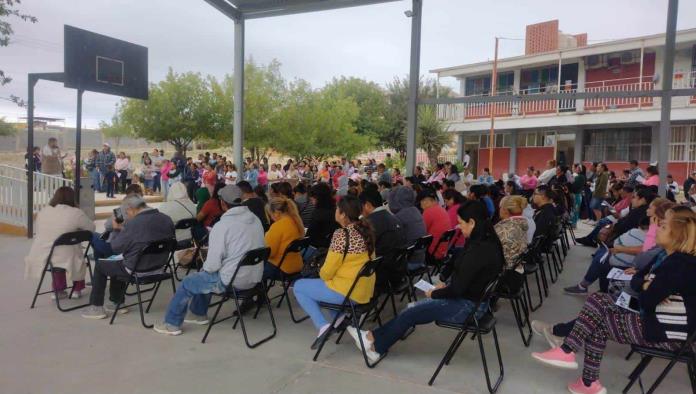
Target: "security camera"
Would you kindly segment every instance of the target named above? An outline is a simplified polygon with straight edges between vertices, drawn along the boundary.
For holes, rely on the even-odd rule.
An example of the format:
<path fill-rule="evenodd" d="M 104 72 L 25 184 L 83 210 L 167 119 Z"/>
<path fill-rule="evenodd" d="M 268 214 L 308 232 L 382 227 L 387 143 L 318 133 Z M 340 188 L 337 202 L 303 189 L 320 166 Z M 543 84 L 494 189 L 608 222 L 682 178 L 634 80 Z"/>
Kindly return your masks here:
<path fill-rule="evenodd" d="M 413 16 L 413 12 L 411 10 L 407 10 L 405 11 L 404 12 L 405 16 L 409 18 Z"/>

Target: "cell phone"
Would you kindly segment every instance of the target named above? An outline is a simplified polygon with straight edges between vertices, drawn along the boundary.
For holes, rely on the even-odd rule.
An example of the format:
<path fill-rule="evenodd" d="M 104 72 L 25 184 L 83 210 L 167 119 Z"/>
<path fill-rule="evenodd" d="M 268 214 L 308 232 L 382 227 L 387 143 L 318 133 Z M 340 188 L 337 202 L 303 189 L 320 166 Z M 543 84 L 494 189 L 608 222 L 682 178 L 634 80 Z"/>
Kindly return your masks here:
<path fill-rule="evenodd" d="M 120 207 L 118 208 L 113 209 L 113 212 L 116 223 L 118 223 L 120 224 L 124 222 L 124 218 L 123 213 Z"/>

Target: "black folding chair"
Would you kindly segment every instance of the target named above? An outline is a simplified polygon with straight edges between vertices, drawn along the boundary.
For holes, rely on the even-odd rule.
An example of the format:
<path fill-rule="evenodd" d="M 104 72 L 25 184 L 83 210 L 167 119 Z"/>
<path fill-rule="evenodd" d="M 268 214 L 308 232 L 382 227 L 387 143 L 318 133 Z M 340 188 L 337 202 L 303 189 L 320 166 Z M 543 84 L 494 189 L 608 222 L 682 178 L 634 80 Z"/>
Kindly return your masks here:
<path fill-rule="evenodd" d="M 180 220 L 175 223 L 175 230 L 189 230 L 191 234 L 191 238 L 188 240 L 184 240 L 176 243 L 175 251 L 185 250 L 194 247 L 194 250 L 191 262 L 186 267 L 174 262 L 174 254 L 172 254 L 171 261 L 173 269 L 173 273 L 177 281 L 181 281 L 183 278 L 178 277 L 178 269 L 181 268 L 186 269 L 185 275 L 188 275 L 194 266 L 199 271 L 204 259 L 202 256 L 201 248 L 207 244 L 208 238 L 208 233 L 199 240 L 196 239 L 196 235 L 194 229 L 199 223 L 194 217 Z"/>
<path fill-rule="evenodd" d="M 428 383 L 431 387 L 440 371 L 444 365 L 448 365 L 461 344 L 469 333 L 477 338 L 487 385 L 488 389 L 490 393 L 495 393 L 499 387 L 504 377 L 504 370 L 496 328 L 496 320 L 490 309 L 479 318 L 476 317 L 476 313 L 482 304 L 490 300 L 498 283 L 498 277 L 487 285 L 481 297 L 476 304 L 476 308 L 462 324 L 457 324 L 446 322 L 436 321 L 436 325 L 440 327 L 458 330 L 458 332 Z M 500 372 L 499 376 L 492 386 L 487 362 L 482 340 L 482 336 L 492 332 L 498 360 Z"/>
<path fill-rule="evenodd" d="M 433 254 L 429 253 L 426 248 L 426 262 L 431 268 L 430 276 L 434 276 L 440 273 L 442 269 L 442 266 L 446 263 L 449 256 L 447 252 L 442 258 L 438 258 Z M 445 249 L 449 250 L 450 245 L 456 234 L 456 229 L 451 229 L 443 232 L 441 236 L 436 243 L 434 250 L 435 254 L 442 244 L 446 244 L 448 247 Z"/>
<path fill-rule="evenodd" d="M 631 353 L 637 353 L 642 356 L 641 360 L 629 376 L 629 382 L 623 390 L 623 394 L 627 394 L 637 379 L 643 393 L 644 392 L 641 379 L 641 375 L 654 358 L 659 358 L 669 360 L 668 364 L 663 370 L 647 392 L 648 394 L 652 394 L 661 383 L 677 362 L 686 363 L 692 391 L 696 394 L 696 355 L 694 352 L 693 347 L 696 336 L 696 332 L 693 332 L 677 351 L 671 351 L 641 346 L 633 345 Z"/>
<path fill-rule="evenodd" d="M 511 289 L 505 285 L 503 281 L 499 281 L 498 285 L 494 292 L 494 296 L 503 299 L 508 299 L 510 302 L 518 329 L 525 347 L 530 346 L 532 334 L 531 321 L 529 317 L 529 307 L 525 296 L 524 281 L 518 289 Z M 519 264 L 524 259 L 524 255 L 520 255 L 517 260 L 516 264 Z M 525 325 L 527 328 L 527 334 L 525 334 L 524 329 Z"/>
<path fill-rule="evenodd" d="M 362 278 L 367 278 L 375 274 L 378 266 L 382 262 L 382 257 L 378 257 L 365 263 L 354 280 L 347 294 L 344 298 L 342 304 L 337 304 L 321 302 L 319 304 L 321 308 L 328 309 L 337 312 L 328 329 L 332 330 L 340 316 L 344 313 L 349 314 L 353 325 L 356 329 L 360 330 L 365 322 L 371 310 L 375 308 L 377 303 L 377 298 L 373 296 L 370 301 L 364 304 L 355 304 L 350 298 L 355 287 Z M 360 335 L 359 339 L 364 360 L 368 368 L 373 368 L 383 359 L 386 354 L 381 356 L 376 362 L 372 363 L 367 358 L 365 345 Z M 316 361 L 326 342 L 330 335 L 324 335 L 312 360 Z M 346 329 L 343 329 L 336 341 L 337 345 L 340 341 Z"/>
<path fill-rule="evenodd" d="M 301 278 L 301 272 L 291 273 L 286 273 L 281 270 L 281 268 L 287 256 L 291 253 L 297 253 L 301 255 L 309 246 L 310 239 L 308 237 L 304 237 L 291 242 L 285 250 L 277 267 L 279 272 L 281 285 L 283 291 L 278 302 L 277 307 L 280 308 L 284 299 L 286 300 L 292 321 L 295 323 L 299 323 L 309 318 L 308 314 L 300 319 L 296 318 L 294 313 L 289 295 L 289 289 L 296 280 Z M 268 290 L 273 286 L 274 282 L 272 279 L 267 286 Z"/>
<path fill-rule="evenodd" d="M 250 289 L 242 290 L 236 289 L 233 284 L 239 271 L 242 267 L 252 267 L 260 264 L 263 268 L 263 265 L 270 255 L 270 248 L 266 247 L 249 250 L 242 258 L 239 263 L 225 292 L 221 294 L 211 294 L 222 298 L 218 301 L 209 303 L 209 308 L 213 306 L 217 306 L 216 310 L 201 341 L 204 344 L 213 326 L 234 317 L 235 321 L 232 329 L 236 329 L 237 323 L 240 323 L 246 345 L 250 348 L 254 348 L 266 342 L 275 337 L 277 330 L 270 301 L 267 296 L 267 289 L 263 280 Z M 273 329 L 272 334 L 254 343 L 250 343 L 248 337 L 242 313 L 235 313 L 221 319 L 217 320 L 220 311 L 224 303 L 232 299 L 238 312 L 242 301 L 251 301 L 257 296 L 260 301 L 265 303 L 270 317 Z"/>
<path fill-rule="evenodd" d="M 412 293 L 413 289 L 405 275 L 399 284 L 394 284 L 388 280 L 386 282 L 386 288 L 381 290 L 385 297 L 383 301 L 375 311 L 375 321 L 380 321 L 380 316 L 387 303 L 391 300 L 391 304 L 394 317 L 397 313 L 396 304 L 396 296 L 400 295 L 407 297 L 410 303 L 412 300 Z M 407 272 L 407 261 L 409 256 L 412 255 L 412 251 L 415 247 L 415 245 L 411 245 L 410 247 L 398 250 L 394 254 L 394 268 L 401 272 Z"/>
<path fill-rule="evenodd" d="M 432 282 L 430 271 L 425 261 L 424 262 L 423 266 L 412 270 L 408 268 L 408 262 L 407 265 L 407 274 L 406 274 L 410 287 L 412 299 L 417 302 L 417 297 L 413 285 L 414 280 L 420 280 L 423 276 L 427 275 L 429 280 Z M 407 262 L 417 251 L 424 250 L 427 260 L 427 250 L 433 239 L 432 235 L 428 234 L 416 240 L 412 248 L 407 248 L 409 251 Z M 402 295 L 402 302 L 404 298 Z"/>
<path fill-rule="evenodd" d="M 543 236 L 536 236 L 528 246 L 527 250 L 523 256 L 525 262 L 523 266 L 525 271 L 524 285 L 530 310 L 535 311 L 541 307 L 543 303 L 544 294 L 542 291 L 542 285 L 547 297 L 548 295 L 548 285 L 546 281 L 545 272 L 542 259 L 540 255 L 540 246 L 543 241 Z M 532 275 L 536 276 L 535 277 L 538 291 L 539 303 L 535 306 L 532 302 L 530 287 L 528 277 Z"/>
<path fill-rule="evenodd" d="M 117 304 L 109 324 L 113 323 L 120 309 L 138 305 L 142 325 L 147 329 L 154 327 L 146 323 L 144 314 L 148 313 L 153 302 L 163 281 L 170 280 L 174 294 L 176 290 L 173 273 L 166 271 L 169 266 L 170 259 L 176 244 L 176 239 L 165 239 L 151 242 L 139 252 L 134 269 L 130 274 L 125 283 L 135 285 L 136 289 L 137 302 L 126 305 L 122 302 Z M 154 285 L 152 295 L 149 299 L 143 300 L 141 295 L 145 292 L 141 288 L 142 285 L 150 285 Z M 140 267 L 143 256 L 149 256 L 149 266 L 146 270 Z M 147 310 L 143 310 L 143 303 L 148 302 Z M 116 277 L 109 280 L 121 280 Z M 157 259 L 153 264 L 152 259 Z"/>
<path fill-rule="evenodd" d="M 55 248 L 62 246 L 71 246 L 87 242 L 88 244 L 84 253 L 83 258 L 88 269 L 91 281 L 93 275 L 90 260 L 88 254 L 91 247 L 92 235 L 90 231 L 83 230 L 79 231 L 64 233 L 56 239 L 52 245 L 41 275 L 30 309 L 34 308 L 38 296 L 46 294 L 53 293 L 55 298 L 57 308 L 62 312 L 66 312 L 89 306 L 89 303 L 66 308 L 61 306 L 57 288 L 49 291 L 40 292 L 43 281 L 47 272 L 65 272 L 65 269 L 53 266 L 52 259 Z M 70 289 L 68 300 L 73 295 L 73 286 L 68 286 L 65 290 Z"/>

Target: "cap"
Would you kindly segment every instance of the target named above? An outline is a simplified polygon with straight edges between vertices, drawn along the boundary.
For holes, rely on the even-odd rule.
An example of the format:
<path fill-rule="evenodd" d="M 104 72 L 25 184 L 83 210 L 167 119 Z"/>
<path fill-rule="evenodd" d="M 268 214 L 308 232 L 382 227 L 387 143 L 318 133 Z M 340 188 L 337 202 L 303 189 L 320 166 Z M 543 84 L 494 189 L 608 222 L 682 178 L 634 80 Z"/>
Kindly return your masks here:
<path fill-rule="evenodd" d="M 232 204 L 239 203 L 241 199 L 242 195 L 242 191 L 238 186 L 234 185 L 227 185 L 218 191 L 218 196 L 228 204 Z"/>
<path fill-rule="evenodd" d="M 103 146 L 110 147 L 110 144 L 106 142 L 105 143 L 104 141 Z"/>

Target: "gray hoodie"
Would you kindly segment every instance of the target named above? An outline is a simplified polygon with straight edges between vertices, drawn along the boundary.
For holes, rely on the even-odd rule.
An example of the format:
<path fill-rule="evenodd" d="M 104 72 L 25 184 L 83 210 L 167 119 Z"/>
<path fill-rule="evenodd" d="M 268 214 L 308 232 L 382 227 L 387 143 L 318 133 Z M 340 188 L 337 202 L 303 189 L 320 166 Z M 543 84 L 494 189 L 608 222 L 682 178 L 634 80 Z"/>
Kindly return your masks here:
<path fill-rule="evenodd" d="M 247 251 L 265 246 L 263 228 L 259 219 L 245 206 L 235 206 L 226 211 L 212 229 L 209 236 L 209 248 L 206 260 L 202 269 L 210 273 L 219 272 L 221 282 L 227 286 L 230 282 L 241 259 Z M 263 264 L 254 265 L 240 268 L 234 283 L 235 288 L 242 290 L 251 288 L 261 281 L 263 273 Z"/>
<path fill-rule="evenodd" d="M 427 234 L 426 227 L 421 213 L 415 206 L 415 191 L 409 187 L 403 186 L 397 186 L 390 190 L 388 201 L 389 209 L 395 216 L 403 228 L 407 244 L 411 245 L 419 238 L 423 237 Z M 408 262 L 413 263 L 420 263 L 425 261 L 425 256 L 424 251 L 415 252 L 413 258 Z"/>

